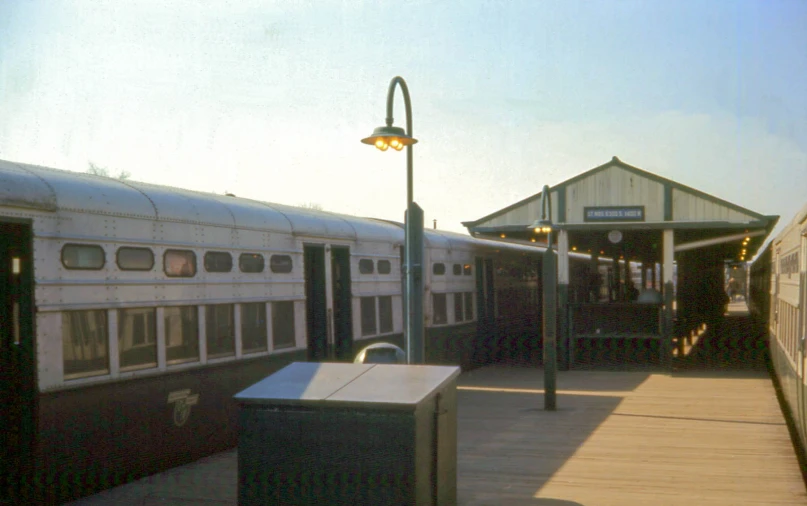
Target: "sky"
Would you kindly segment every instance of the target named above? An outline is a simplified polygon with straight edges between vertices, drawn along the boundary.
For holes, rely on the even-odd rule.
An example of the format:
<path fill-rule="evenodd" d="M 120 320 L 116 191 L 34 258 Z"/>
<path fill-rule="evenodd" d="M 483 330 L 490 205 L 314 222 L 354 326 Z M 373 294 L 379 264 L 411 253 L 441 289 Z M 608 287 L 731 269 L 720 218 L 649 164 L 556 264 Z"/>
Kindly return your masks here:
<path fill-rule="evenodd" d="M 210 0 L 0 0 L 0 159 L 84 172 L 90 162 L 136 180 L 292 205 L 316 205 L 328 211 L 402 221 L 406 202 L 406 152 L 382 152 L 358 142 L 384 123 L 388 83 L 395 76 L 404 77 L 410 90 L 414 136 L 414 198 L 424 210 L 426 226 L 466 233 L 460 222 L 475 220 L 604 163 L 612 157 L 763 214 L 781 215 L 779 230 L 807 201 L 807 2 L 800 0 L 631 1 L 404 0 Z M 403 95 L 395 92 L 395 125 L 405 126 Z"/>

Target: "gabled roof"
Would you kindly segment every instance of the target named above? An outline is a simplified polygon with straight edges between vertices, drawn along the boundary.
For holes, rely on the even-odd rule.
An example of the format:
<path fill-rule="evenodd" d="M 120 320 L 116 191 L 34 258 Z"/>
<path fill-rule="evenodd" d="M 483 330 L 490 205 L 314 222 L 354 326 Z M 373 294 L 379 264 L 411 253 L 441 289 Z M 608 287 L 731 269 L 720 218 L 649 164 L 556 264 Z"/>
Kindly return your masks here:
<path fill-rule="evenodd" d="M 597 167 L 591 169 L 551 187 L 550 192 L 554 193 L 584 179 L 592 177 L 598 173 L 613 167 L 618 167 L 646 179 L 718 204 L 727 208 L 753 217 L 760 222 L 768 222 L 773 221 L 772 228 L 778 220 L 778 216 L 766 216 L 691 187 L 641 169 L 622 161 L 615 155 L 611 160 Z M 539 202 L 543 194 L 540 192 L 476 220 L 461 222 L 466 228 L 471 229 L 520 207 L 533 202 Z"/>

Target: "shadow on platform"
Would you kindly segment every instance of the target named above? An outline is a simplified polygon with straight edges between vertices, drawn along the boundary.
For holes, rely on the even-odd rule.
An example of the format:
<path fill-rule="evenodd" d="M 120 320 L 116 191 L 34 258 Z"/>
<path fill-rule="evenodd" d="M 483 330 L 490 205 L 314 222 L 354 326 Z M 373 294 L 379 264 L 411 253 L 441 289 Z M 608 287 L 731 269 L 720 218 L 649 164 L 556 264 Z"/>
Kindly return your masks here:
<path fill-rule="evenodd" d="M 611 416 L 623 400 L 649 378 L 651 374 L 631 372 L 592 371 L 581 374 L 575 371 L 560 371 L 557 380 L 558 410 L 544 411 L 543 369 L 536 366 L 507 364 L 491 366 L 463 374 L 458 385 L 458 505 L 509 504 L 545 506 L 583 506 L 582 503 L 552 498 L 534 497 L 580 449 L 598 428 Z"/>

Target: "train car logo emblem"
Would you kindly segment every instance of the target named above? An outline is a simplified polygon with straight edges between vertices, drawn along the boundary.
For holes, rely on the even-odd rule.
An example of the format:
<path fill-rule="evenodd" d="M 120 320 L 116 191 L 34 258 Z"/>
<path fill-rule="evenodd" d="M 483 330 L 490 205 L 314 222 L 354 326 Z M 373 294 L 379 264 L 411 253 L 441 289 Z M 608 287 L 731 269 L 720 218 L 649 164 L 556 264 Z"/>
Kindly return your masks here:
<path fill-rule="evenodd" d="M 167 404 L 174 404 L 173 417 L 174 424 L 178 427 L 182 427 L 187 421 L 190 415 L 191 407 L 198 403 L 199 394 L 190 395 L 191 389 L 184 389 L 168 393 Z"/>

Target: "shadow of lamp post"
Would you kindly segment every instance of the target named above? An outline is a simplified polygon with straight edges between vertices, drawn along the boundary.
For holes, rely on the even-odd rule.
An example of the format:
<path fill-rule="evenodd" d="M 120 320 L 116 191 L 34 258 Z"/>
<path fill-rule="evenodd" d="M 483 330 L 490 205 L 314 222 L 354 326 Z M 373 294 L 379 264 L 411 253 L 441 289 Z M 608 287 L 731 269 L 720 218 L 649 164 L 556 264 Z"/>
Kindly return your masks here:
<path fill-rule="evenodd" d="M 405 345 L 408 364 L 420 364 L 424 362 L 422 265 L 423 251 L 423 211 L 413 200 L 413 144 L 418 142 L 412 135 L 412 116 L 410 98 L 408 88 L 403 78 L 396 76 L 391 81 L 388 89 L 387 100 L 386 125 L 375 128 L 372 135 L 360 141 L 373 146 L 384 152 L 391 147 L 398 151 L 407 148 L 407 204 L 405 218 L 405 238 L 404 255 L 405 259 L 404 316 Z M 393 100 L 396 86 L 400 86 L 403 95 L 406 115 L 406 131 L 399 127 L 393 126 Z"/>
<path fill-rule="evenodd" d="M 555 253 L 552 247 L 552 235 L 553 229 L 551 211 L 551 198 L 549 186 L 545 185 L 541 193 L 541 218 L 537 219 L 530 227 L 534 232 L 547 234 L 547 248 L 542 260 L 543 309 L 542 314 L 543 361 L 544 369 L 544 410 L 556 411 L 557 346 L 557 277 Z"/>

